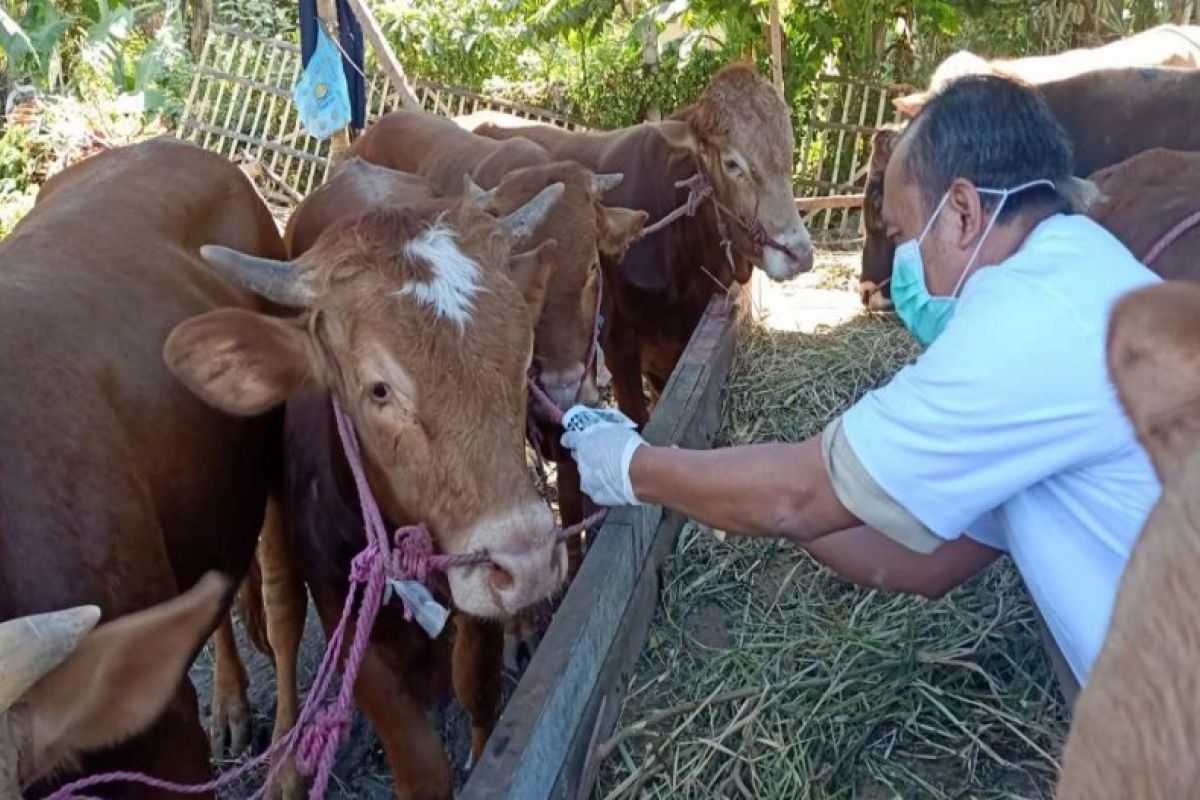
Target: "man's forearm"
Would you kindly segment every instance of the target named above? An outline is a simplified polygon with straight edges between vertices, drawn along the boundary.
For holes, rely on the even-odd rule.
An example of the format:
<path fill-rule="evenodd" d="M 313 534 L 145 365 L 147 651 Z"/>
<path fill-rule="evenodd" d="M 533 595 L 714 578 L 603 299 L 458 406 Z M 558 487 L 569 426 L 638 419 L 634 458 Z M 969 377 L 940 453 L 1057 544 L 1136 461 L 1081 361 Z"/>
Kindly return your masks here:
<path fill-rule="evenodd" d="M 640 500 L 670 507 L 712 527 L 745 536 L 786 536 L 802 542 L 860 523 L 837 501 L 821 458 L 818 438 L 799 444 L 768 444 L 703 451 L 642 447 L 634 456 L 630 471 L 634 492 Z"/>

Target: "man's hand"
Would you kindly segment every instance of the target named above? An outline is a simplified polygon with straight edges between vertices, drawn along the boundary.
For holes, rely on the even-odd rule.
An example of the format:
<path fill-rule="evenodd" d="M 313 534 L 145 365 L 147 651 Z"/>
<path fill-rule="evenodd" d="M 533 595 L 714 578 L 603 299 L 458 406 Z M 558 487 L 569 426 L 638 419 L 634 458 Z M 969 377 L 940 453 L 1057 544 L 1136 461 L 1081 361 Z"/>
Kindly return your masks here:
<path fill-rule="evenodd" d="M 564 414 L 562 445 L 572 450 L 579 471 L 582 490 L 599 506 L 640 505 L 639 501 L 633 490 L 630 475 L 630 465 L 637 449 L 646 443 L 636 431 L 636 425 L 614 409 L 594 409 L 575 405 Z"/>

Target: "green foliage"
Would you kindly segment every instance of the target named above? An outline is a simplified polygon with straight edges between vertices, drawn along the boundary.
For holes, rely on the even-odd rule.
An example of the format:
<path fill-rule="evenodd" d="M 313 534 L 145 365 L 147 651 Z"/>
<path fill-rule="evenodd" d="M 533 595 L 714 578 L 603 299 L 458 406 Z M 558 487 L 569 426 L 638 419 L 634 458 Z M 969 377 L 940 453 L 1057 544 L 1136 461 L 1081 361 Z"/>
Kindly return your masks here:
<path fill-rule="evenodd" d="M 579 117 L 596 126 L 626 125 L 640 120 L 651 105 L 668 112 L 693 99 L 715 70 L 734 59 L 751 58 L 765 71 L 769 68 L 769 0 L 520 0 L 390 0 L 377 6 L 386 32 L 411 75 L 528 102 Z M 779 0 L 785 52 L 783 68 L 786 95 L 798 114 L 806 107 L 814 78 L 824 71 L 915 84 L 923 82 L 942 58 L 957 49 L 970 49 L 985 55 L 1016 55 L 1059 50 L 1125 34 L 1166 20 L 1167 2 L 1155 0 Z M 642 65 L 643 33 L 652 25 L 659 36 L 657 71 L 647 74 Z"/>
<path fill-rule="evenodd" d="M 217 5 L 217 16 L 221 23 L 265 36 L 282 38 L 294 41 L 298 39 L 298 3 L 293 0 L 221 0 Z"/>
<path fill-rule="evenodd" d="M 44 92 L 74 94 L 84 97 L 131 93 L 137 95 L 147 112 L 156 112 L 167 99 L 161 80 L 174 68 L 184 53 L 182 28 L 177 8 L 154 2 L 133 6 L 114 0 L 92 0 L 54 3 L 49 0 L 31 0 L 23 3 L 11 3 L 0 11 L 0 48 L 3 52 L 8 83 L 29 84 Z"/>

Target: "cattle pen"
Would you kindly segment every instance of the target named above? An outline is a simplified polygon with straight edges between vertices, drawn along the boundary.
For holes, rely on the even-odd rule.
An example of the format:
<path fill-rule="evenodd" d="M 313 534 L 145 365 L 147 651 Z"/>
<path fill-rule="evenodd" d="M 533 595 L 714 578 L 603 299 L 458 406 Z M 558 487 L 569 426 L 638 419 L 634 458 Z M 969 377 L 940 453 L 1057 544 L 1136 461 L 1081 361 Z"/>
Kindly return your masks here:
<path fill-rule="evenodd" d="M 918 600 L 895 601 L 844 587 L 792 548 L 735 545 L 673 513 L 648 508 L 614 510 L 598 533 L 532 659 L 512 690 L 487 747 L 458 794 L 468 800 L 659 796 L 749 796 L 747 786 L 773 797 L 889 797 L 887 789 L 934 797 L 970 795 L 991 780 L 998 796 L 1046 797 L 1056 770 L 1067 715 L 1039 641 L 1037 617 L 1012 569 L 998 569 L 925 615 Z M 746 292 L 712 300 L 645 431 L 650 442 L 692 447 L 802 438 L 904 364 L 913 354 L 895 320 L 870 317 L 805 334 L 769 332 L 744 314 Z M 330 164 L 329 143 L 306 135 L 287 91 L 300 69 L 299 47 L 219 25 L 212 29 L 193 83 L 178 135 L 238 161 L 280 215 L 323 182 Z M 819 83 L 799 154 L 796 203 L 820 243 L 837 249 L 854 248 L 861 242 L 859 218 L 870 134 L 893 119 L 889 100 L 911 87 L 831 76 Z M 426 112 L 447 116 L 490 110 L 568 128 L 584 128 L 582 120 L 414 79 L 411 92 Z M 852 278 L 836 256 L 804 290 L 846 308 L 857 305 Z M 404 105 L 388 75 L 374 67 L 368 74 L 368 120 Z M 797 725 L 797 741 L 812 747 L 808 757 L 779 741 L 788 713 L 813 719 Z M 342 769 L 359 769 L 368 759 L 360 725 Z M 835 626 L 832 635 L 814 636 L 811 622 L 823 613 Z M 334 796 L 383 796 L 352 782 Z M 872 709 L 844 701 L 853 688 L 877 703 Z M 760 307 L 774 290 L 756 285 L 752 300 Z M 970 660 L 979 647 L 992 650 L 981 668 Z M 764 385 L 762 371 L 777 369 L 780 385 Z M 787 774 L 771 774 L 790 758 L 800 759 Z M 965 765 L 962 779 L 948 778 L 951 763 Z M 787 357 L 783 349 L 794 346 L 810 363 Z M 810 614 L 802 613 L 804 599 L 819 600 Z M 873 663 L 882 678 L 863 683 Z M 780 636 L 797 637 L 793 647 L 780 647 Z M 763 625 L 746 624 L 751 613 L 762 615 Z M 791 414 L 799 424 L 780 423 L 779 414 Z M 747 643 L 755 656 L 737 655 Z"/>

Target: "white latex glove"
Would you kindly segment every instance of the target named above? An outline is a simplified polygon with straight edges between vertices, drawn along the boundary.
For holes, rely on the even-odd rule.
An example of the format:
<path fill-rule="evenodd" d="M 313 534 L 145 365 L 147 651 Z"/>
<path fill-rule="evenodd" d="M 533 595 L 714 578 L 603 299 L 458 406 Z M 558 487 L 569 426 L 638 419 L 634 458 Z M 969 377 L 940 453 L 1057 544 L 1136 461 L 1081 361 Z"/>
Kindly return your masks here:
<path fill-rule="evenodd" d="M 564 446 L 572 450 L 580 475 L 582 489 L 596 504 L 604 506 L 641 505 L 632 488 L 630 476 L 630 465 L 637 449 L 646 443 L 636 431 L 636 424 L 614 409 L 597 409 L 576 405 L 567 411 L 563 419 L 564 434 L 561 441 Z"/>

